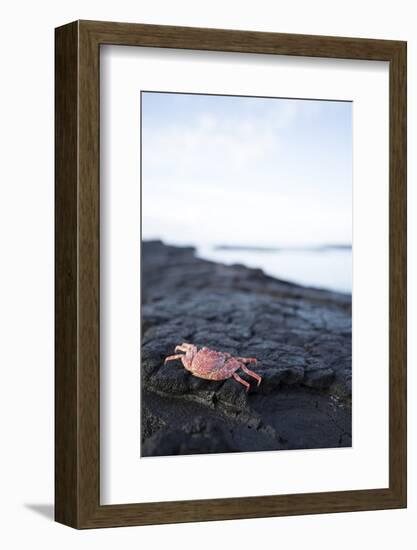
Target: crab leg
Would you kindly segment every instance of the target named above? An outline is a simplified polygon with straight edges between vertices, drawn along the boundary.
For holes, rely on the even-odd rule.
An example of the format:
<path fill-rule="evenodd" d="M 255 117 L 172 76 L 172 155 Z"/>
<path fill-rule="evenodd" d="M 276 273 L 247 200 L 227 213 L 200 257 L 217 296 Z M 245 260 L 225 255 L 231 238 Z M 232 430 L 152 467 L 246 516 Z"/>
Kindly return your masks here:
<path fill-rule="evenodd" d="M 193 351 L 197 352 L 197 347 L 192 344 L 182 343 L 184 344 L 178 345 L 175 348 L 175 352 L 181 351 L 185 352 L 189 351 Z"/>
<path fill-rule="evenodd" d="M 177 354 L 179 355 L 174 355 L 166 357 L 164 361 L 164 365 L 165 364 L 169 361 L 175 360 L 177 359 L 181 359 L 183 356 L 183 354 Z"/>
<path fill-rule="evenodd" d="M 235 358 L 240 362 L 245 364 L 248 363 L 252 363 L 257 364 L 258 362 L 256 358 L 250 358 L 240 357 Z"/>
<path fill-rule="evenodd" d="M 175 348 L 175 352 L 181 351 L 186 353 L 187 349 L 185 346 L 181 345 L 177 345 Z"/>
<path fill-rule="evenodd" d="M 233 374 L 233 378 L 237 381 L 245 386 L 246 386 L 246 392 L 248 392 L 250 388 L 250 384 L 239 376 L 236 372 L 234 373 Z"/>
<path fill-rule="evenodd" d="M 257 386 L 258 385 L 259 386 L 262 380 L 262 377 L 256 373 L 252 371 L 243 365 L 241 367 L 244 372 L 249 375 L 256 379 L 258 382 Z"/>

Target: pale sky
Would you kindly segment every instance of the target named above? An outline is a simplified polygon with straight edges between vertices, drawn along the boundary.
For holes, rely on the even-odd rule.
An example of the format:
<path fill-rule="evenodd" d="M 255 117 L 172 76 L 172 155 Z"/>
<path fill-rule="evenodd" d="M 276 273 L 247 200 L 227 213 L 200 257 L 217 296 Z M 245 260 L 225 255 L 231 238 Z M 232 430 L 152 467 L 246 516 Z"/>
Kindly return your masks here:
<path fill-rule="evenodd" d="M 352 103 L 348 102 L 258 98 L 142 92 L 142 236 L 145 240 L 158 238 L 173 244 L 227 244 L 261 246 L 294 246 L 330 244 L 351 244 L 352 234 Z"/>

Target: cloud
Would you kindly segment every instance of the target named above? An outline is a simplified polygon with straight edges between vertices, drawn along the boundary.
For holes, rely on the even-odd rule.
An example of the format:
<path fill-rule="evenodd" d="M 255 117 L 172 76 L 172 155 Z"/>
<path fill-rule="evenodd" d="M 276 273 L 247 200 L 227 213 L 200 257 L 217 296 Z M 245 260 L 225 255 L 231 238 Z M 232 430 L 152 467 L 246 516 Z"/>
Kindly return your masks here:
<path fill-rule="evenodd" d="M 256 100 L 218 104 L 211 98 L 206 102 L 199 96 L 197 109 L 190 95 L 189 109 L 185 104 L 180 110 L 170 109 L 158 118 L 145 109 L 142 137 L 143 238 L 162 238 L 170 242 L 192 243 L 281 244 L 319 244 L 330 241 L 351 242 L 351 159 L 348 151 L 341 157 L 338 151 L 337 134 L 327 128 L 330 119 L 321 102 L 280 100 Z"/>
<path fill-rule="evenodd" d="M 168 124 L 165 129 L 155 128 L 143 133 L 143 146 L 142 153 L 144 174 L 151 175 L 161 172 L 172 177 L 180 176 L 187 180 L 197 177 L 208 180 L 229 175 L 233 177 L 242 173 L 247 169 L 256 168 L 257 163 L 267 162 L 271 155 L 279 155 L 280 145 L 280 138 L 267 121 L 256 117 L 246 117 L 240 120 L 223 119 L 217 115 L 203 113 L 189 123 L 179 124 Z"/>
<path fill-rule="evenodd" d="M 154 181 L 143 190 L 144 238 L 161 238 L 168 242 L 180 242 L 184 244 L 201 243 L 255 245 L 276 245 L 319 244 L 331 242 L 350 242 L 350 218 L 345 216 L 345 205 L 332 207 L 313 197 L 308 201 L 301 201 L 295 205 L 293 198 L 274 191 L 259 192 L 256 187 L 243 189 L 238 193 L 231 187 L 214 185 L 205 187 L 178 184 L 167 189 L 162 195 L 159 191 L 161 185 Z"/>

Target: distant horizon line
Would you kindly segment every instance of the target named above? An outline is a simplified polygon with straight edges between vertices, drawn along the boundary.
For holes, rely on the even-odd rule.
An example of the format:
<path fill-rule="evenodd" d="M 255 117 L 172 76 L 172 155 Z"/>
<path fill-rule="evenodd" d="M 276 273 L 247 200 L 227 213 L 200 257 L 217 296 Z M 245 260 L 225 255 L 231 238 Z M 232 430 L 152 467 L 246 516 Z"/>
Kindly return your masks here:
<path fill-rule="evenodd" d="M 257 245 L 214 245 L 214 249 L 219 250 L 244 250 L 251 251 L 270 252 L 287 251 L 291 250 L 295 251 L 310 250 L 348 250 L 352 250 L 352 245 L 344 243 L 329 243 L 331 244 L 309 245 L 305 244 L 301 245 L 259 246 Z"/>
<path fill-rule="evenodd" d="M 352 244 L 346 243 L 332 243 L 310 244 L 263 245 L 237 244 L 200 243 L 181 242 L 183 243 L 169 241 L 159 238 L 142 238 L 142 242 L 161 242 L 170 246 L 189 247 L 209 246 L 215 250 L 234 251 L 270 252 L 289 251 L 294 251 L 313 250 L 318 251 L 323 250 L 352 250 Z"/>

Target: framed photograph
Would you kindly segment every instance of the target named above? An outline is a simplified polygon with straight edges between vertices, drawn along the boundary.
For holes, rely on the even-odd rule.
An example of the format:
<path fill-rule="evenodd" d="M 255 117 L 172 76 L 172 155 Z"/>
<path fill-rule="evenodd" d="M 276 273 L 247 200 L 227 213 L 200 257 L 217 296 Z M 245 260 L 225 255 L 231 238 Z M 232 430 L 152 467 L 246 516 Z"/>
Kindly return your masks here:
<path fill-rule="evenodd" d="M 87 21 L 76 21 L 56 30 L 56 520 L 75 529 L 398 508 L 406 507 L 406 42 Z"/>

